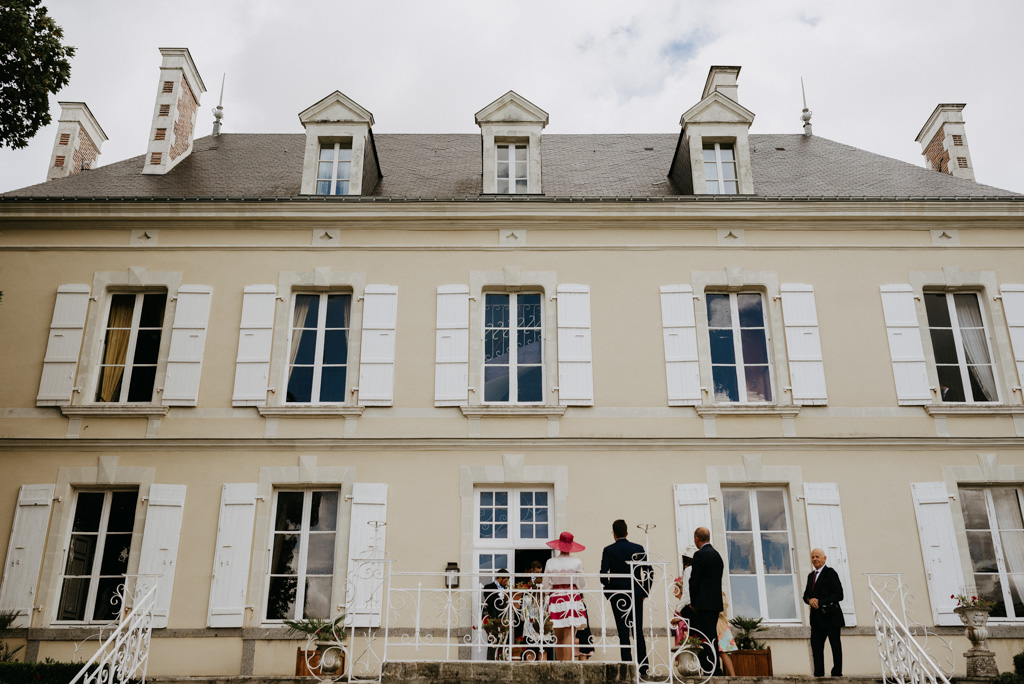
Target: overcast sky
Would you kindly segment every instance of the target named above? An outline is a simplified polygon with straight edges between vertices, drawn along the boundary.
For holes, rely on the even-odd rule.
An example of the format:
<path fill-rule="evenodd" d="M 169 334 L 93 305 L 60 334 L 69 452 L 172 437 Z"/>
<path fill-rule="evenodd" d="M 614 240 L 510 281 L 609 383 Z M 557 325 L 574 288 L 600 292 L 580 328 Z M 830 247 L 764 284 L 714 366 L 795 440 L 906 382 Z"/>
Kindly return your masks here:
<path fill-rule="evenodd" d="M 337 88 L 373 113 L 376 132 L 477 133 L 473 114 L 511 88 L 550 113 L 547 133 L 678 132 L 680 115 L 699 100 L 710 64 L 741 65 L 739 100 L 756 115 L 751 133 L 800 133 L 800 76 L 805 79 L 815 134 L 922 166 L 917 134 L 938 102 L 965 103 L 966 130 L 978 182 L 1024 193 L 1022 117 L 1024 104 L 1021 70 L 1024 65 L 1024 1 L 878 0 L 831 2 L 817 0 L 652 2 L 587 0 L 311 2 L 207 0 L 168 3 L 137 0 L 46 0 L 46 4 L 76 51 L 69 85 L 50 100 L 53 121 L 23 150 L 0 149 L 0 192 L 44 181 L 59 114 L 58 100 L 86 101 L 108 136 L 99 165 L 144 153 L 157 89 L 160 47 L 188 47 L 209 91 L 202 97 L 196 136 L 209 136 L 222 75 L 226 73 L 224 133 L 302 133 L 297 114 Z"/>

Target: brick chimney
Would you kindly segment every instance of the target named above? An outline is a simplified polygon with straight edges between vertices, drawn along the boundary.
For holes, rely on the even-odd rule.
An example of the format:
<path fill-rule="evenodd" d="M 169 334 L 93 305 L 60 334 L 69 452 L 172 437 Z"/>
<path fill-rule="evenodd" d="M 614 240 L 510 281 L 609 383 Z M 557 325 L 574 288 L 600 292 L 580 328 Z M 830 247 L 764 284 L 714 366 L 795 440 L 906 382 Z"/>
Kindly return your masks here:
<path fill-rule="evenodd" d="M 47 181 L 62 178 L 96 166 L 102 145 L 108 138 L 84 102 L 59 102 L 61 109 L 54 146 L 47 174 Z"/>
<path fill-rule="evenodd" d="M 162 58 L 155 105 L 143 170 L 144 174 L 164 175 L 189 155 L 192 150 L 194 131 L 197 119 L 200 97 L 206 90 L 202 80 L 187 48 L 159 48 Z"/>
<path fill-rule="evenodd" d="M 938 104 L 915 140 L 921 144 L 927 167 L 933 170 L 960 178 L 975 181 L 975 176 L 967 142 L 962 111 L 966 104 L 947 104 Z"/>

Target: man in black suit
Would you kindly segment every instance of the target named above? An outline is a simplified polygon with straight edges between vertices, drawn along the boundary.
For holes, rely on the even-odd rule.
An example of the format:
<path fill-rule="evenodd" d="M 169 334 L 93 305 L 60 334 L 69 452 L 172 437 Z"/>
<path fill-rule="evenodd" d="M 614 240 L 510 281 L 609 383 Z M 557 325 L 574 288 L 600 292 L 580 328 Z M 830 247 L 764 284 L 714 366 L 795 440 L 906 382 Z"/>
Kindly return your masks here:
<path fill-rule="evenodd" d="M 841 627 L 846 624 L 840 604 L 844 596 L 841 581 L 837 572 L 832 568 L 825 565 L 827 559 L 822 549 L 814 549 L 811 553 L 811 561 L 814 571 L 809 574 L 803 599 L 810 607 L 811 645 L 813 659 L 814 677 L 824 677 L 824 646 L 826 639 L 830 642 L 833 660 L 831 676 L 835 677 L 842 676 L 842 650 L 840 640 Z"/>
<path fill-rule="evenodd" d="M 499 624 L 504 620 L 507 625 L 511 624 L 509 612 L 509 596 L 506 590 L 509 583 L 509 574 L 507 568 L 501 568 L 492 582 L 483 586 L 483 615 L 493 622 Z M 507 640 L 497 644 L 490 644 L 490 637 L 488 637 L 487 660 L 492 661 L 496 659 L 499 647 L 507 645 Z"/>
<path fill-rule="evenodd" d="M 689 585 L 691 606 L 697 614 L 695 627 L 708 639 L 709 645 L 701 650 L 700 659 L 703 672 L 710 671 L 718 653 L 717 630 L 718 617 L 723 609 L 722 590 L 722 581 L 724 566 L 722 558 L 710 543 L 710 531 L 705 527 L 698 527 L 694 532 L 694 543 L 698 550 L 694 555 Z"/>
<path fill-rule="evenodd" d="M 647 565 L 630 566 L 629 561 L 647 561 L 646 550 L 640 545 L 627 540 L 628 528 L 622 519 L 614 521 L 612 529 L 615 542 L 603 549 L 600 575 L 632 575 L 632 577 L 601 577 L 601 584 L 607 590 L 615 592 L 606 594 L 611 602 L 613 615 L 620 644 L 622 661 L 630 662 L 630 632 L 635 640 L 640 677 L 646 677 L 648 672 L 648 662 L 646 645 L 643 633 L 643 600 L 647 597 L 651 584 L 651 567 Z"/>

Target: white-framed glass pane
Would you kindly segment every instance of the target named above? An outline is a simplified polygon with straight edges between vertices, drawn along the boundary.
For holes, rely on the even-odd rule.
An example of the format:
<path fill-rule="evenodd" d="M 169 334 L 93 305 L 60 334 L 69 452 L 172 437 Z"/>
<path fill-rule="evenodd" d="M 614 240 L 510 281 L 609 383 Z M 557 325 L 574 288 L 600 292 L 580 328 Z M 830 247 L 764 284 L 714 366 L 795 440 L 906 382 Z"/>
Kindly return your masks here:
<path fill-rule="evenodd" d="M 730 578 L 730 586 L 732 597 L 730 604 L 734 616 L 755 618 L 762 617 L 760 605 L 760 595 L 758 582 L 756 576 L 736 576 Z"/>
<path fill-rule="evenodd" d="M 733 595 L 733 607 L 736 615 L 786 621 L 798 619 L 797 594 L 797 580 L 794 568 L 785 490 L 768 488 L 762 489 L 727 489 L 722 490 L 726 537 L 726 566 Z"/>
<path fill-rule="evenodd" d="M 280 490 L 275 493 L 274 523 L 268 578 L 266 620 L 275 620 L 330 617 L 338 516 L 339 494 L 337 490 Z"/>
<path fill-rule="evenodd" d="M 493 293 L 485 295 L 484 326 L 484 402 L 542 403 L 543 399 L 543 361 L 542 298 L 539 293 Z"/>
<path fill-rule="evenodd" d="M 992 355 L 978 295 L 974 293 L 938 293 L 924 292 L 924 299 L 929 330 L 939 383 L 939 395 L 942 402 L 998 402 L 998 392 L 992 361 Z"/>
<path fill-rule="evenodd" d="M 128 567 L 138 495 L 136 489 L 100 492 L 81 491 L 76 494 L 71 533 L 64 561 L 57 615 L 57 621 L 94 622 L 109 622 L 118 618 L 121 607 L 119 588 L 124 584 Z"/>
<path fill-rule="evenodd" d="M 286 403 L 343 403 L 346 399 L 347 361 L 349 346 L 351 295 L 335 293 L 313 294 L 297 293 L 294 298 L 286 399 Z"/>
<path fill-rule="evenodd" d="M 737 171 L 732 143 L 705 143 L 703 147 L 703 165 L 706 182 L 706 194 L 738 194 Z"/>
<path fill-rule="evenodd" d="M 104 345 L 95 400 L 102 403 L 128 402 L 133 403 L 152 402 L 166 303 L 166 293 L 112 294 L 104 338 Z"/>
<path fill-rule="evenodd" d="M 1021 489 L 1014 487 L 984 488 L 959 488 L 959 494 L 972 570 L 972 578 L 978 594 L 996 605 L 991 614 L 994 618 L 1024 619 L 1024 515 L 1021 502 Z"/>
<path fill-rule="evenodd" d="M 770 356 L 762 295 L 758 293 L 705 293 L 715 402 L 769 402 L 773 400 L 770 367 Z"/>

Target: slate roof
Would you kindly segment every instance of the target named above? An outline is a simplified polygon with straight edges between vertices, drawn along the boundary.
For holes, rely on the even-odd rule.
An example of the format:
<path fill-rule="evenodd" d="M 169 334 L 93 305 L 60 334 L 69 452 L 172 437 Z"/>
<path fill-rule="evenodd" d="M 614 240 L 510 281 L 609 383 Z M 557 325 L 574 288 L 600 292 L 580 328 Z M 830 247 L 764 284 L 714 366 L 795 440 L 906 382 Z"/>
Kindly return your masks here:
<path fill-rule="evenodd" d="M 299 198 L 305 134 L 225 134 L 196 139 L 192 154 L 165 176 L 142 175 L 143 155 L 64 178 L 0 194 L 0 201 L 27 198 Z M 953 177 L 816 136 L 786 135 L 749 135 L 755 194 L 760 197 L 805 198 L 1024 198 L 1023 195 Z M 677 198 L 682 195 L 667 178 L 679 134 L 624 134 L 550 135 L 542 136 L 544 198 Z M 479 199 L 481 187 L 481 137 L 477 134 L 374 134 L 383 178 L 371 196 L 375 199 Z"/>

